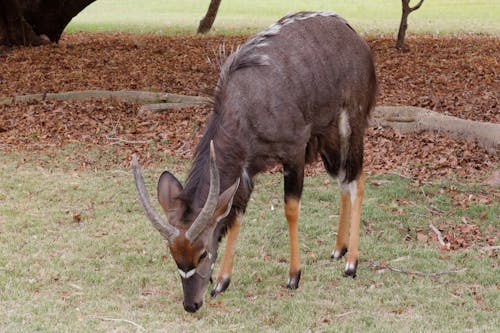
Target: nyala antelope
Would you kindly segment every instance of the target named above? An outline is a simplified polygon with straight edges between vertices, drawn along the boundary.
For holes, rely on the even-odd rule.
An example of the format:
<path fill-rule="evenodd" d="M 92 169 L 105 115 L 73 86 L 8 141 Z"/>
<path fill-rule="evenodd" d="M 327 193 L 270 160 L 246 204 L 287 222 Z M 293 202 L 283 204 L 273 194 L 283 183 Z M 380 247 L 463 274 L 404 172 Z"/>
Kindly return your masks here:
<path fill-rule="evenodd" d="M 137 160 L 133 157 L 134 174 L 140 201 L 153 225 L 167 241 L 181 277 L 184 295 L 183 304 L 186 311 L 195 312 L 202 306 L 204 297 L 218 253 L 218 245 L 222 237 L 227 234 L 227 244 L 211 295 L 214 297 L 229 287 L 238 234 L 253 187 L 254 176 L 277 163 L 283 165 L 285 216 L 288 223 L 290 246 L 290 267 L 287 287 L 291 289 L 298 288 L 301 275 L 298 236 L 298 224 L 305 165 L 320 155 L 328 174 L 338 178 L 340 193 L 340 213 L 337 237 L 331 257 L 339 260 L 347 253 L 344 275 L 355 277 L 358 263 L 358 247 L 361 207 L 364 192 L 363 155 L 363 141 L 369 115 L 375 104 L 376 80 L 373 61 L 369 48 L 345 20 L 331 12 L 300 12 L 283 18 L 249 40 L 228 57 L 221 69 L 215 92 L 213 108 L 205 133 L 197 147 L 191 170 L 184 186 L 167 170 L 160 176 L 157 188 L 159 201 L 167 217 L 168 223 L 151 207 Z"/>

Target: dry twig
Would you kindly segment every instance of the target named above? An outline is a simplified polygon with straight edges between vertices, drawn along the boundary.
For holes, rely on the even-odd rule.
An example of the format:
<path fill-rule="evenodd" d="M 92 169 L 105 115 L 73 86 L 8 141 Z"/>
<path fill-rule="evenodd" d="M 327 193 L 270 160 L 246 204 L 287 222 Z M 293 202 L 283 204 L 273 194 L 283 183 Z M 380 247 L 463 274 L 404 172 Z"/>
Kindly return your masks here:
<path fill-rule="evenodd" d="M 132 321 L 126 319 L 116 318 L 112 318 L 97 316 L 93 316 L 93 318 L 105 321 L 122 322 L 124 322 L 130 324 L 143 331 L 145 331 L 145 328 L 138 324 Z"/>
<path fill-rule="evenodd" d="M 119 138 L 111 137 L 107 136 L 106 139 L 110 140 L 108 141 L 114 141 L 107 144 L 109 145 L 120 144 L 145 144 L 150 142 L 148 141 L 135 141 L 127 140 Z"/>
<path fill-rule="evenodd" d="M 500 246 L 485 246 L 480 249 L 480 251 L 484 252 L 500 250 Z"/>
<path fill-rule="evenodd" d="M 373 261 L 370 262 L 370 266 L 372 269 L 379 270 L 387 270 L 399 273 L 403 273 L 403 274 L 419 276 L 426 277 L 437 277 L 443 275 L 450 274 L 461 273 L 466 271 L 466 269 L 455 270 L 451 270 L 435 272 L 425 273 L 427 272 L 411 271 L 405 270 L 394 267 L 387 264 L 378 263 Z"/>
<path fill-rule="evenodd" d="M 443 249 L 449 250 L 451 245 L 449 242 L 445 242 L 441 232 L 440 232 L 438 228 L 437 228 L 431 223 L 430 222 L 429 226 L 432 231 L 436 234 L 442 250 Z"/>
<path fill-rule="evenodd" d="M 394 172 L 389 172 L 389 174 L 392 174 L 400 177 L 401 178 L 407 179 L 409 180 L 413 180 L 411 181 L 415 180 L 415 178 L 410 176 L 405 175 L 401 173 L 393 171 Z"/>
<path fill-rule="evenodd" d="M 351 311 L 347 312 L 333 316 L 338 319 L 339 318 L 340 318 L 351 315 L 352 314 L 356 312 L 354 311 Z"/>

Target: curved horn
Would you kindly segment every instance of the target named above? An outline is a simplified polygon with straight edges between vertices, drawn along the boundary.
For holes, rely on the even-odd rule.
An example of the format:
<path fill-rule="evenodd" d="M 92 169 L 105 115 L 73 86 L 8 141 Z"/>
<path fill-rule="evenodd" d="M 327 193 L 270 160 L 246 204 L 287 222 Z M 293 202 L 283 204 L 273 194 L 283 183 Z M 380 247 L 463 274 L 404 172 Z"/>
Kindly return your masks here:
<path fill-rule="evenodd" d="M 138 162 L 136 155 L 134 154 L 132 157 L 132 163 L 135 181 L 136 186 L 138 194 L 138 198 L 142 205 L 145 211 L 147 216 L 153 225 L 168 242 L 172 243 L 175 238 L 179 235 L 179 230 L 168 223 L 166 223 L 163 219 L 156 211 L 151 205 L 147 191 L 145 187 L 144 181 Z"/>
<path fill-rule="evenodd" d="M 213 141 L 210 141 L 210 182 L 209 193 L 206 201 L 204 206 L 199 214 L 191 226 L 186 233 L 186 236 L 189 241 L 192 242 L 198 237 L 211 220 L 215 211 L 217 204 L 219 196 L 220 188 L 220 184 L 219 175 L 216 163 L 215 153 Z"/>

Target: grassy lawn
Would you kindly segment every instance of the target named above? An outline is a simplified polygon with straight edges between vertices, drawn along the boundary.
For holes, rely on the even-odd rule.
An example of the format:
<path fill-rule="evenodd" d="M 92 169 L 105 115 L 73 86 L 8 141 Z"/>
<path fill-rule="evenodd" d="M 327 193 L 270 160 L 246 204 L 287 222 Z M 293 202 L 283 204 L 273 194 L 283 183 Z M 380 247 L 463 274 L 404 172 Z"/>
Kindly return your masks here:
<path fill-rule="evenodd" d="M 329 260 L 336 234 L 339 204 L 336 181 L 322 175 L 307 178 L 302 203 L 300 238 L 303 274 L 300 288 L 292 292 L 285 288 L 288 272 L 288 234 L 282 206 L 282 180 L 280 175 L 259 176 L 240 234 L 233 276 L 228 291 L 215 299 L 206 298 L 204 307 L 195 314 L 187 314 L 182 307 L 182 292 L 179 275 L 164 241 L 149 223 L 137 201 L 131 171 L 112 166 L 114 150 L 103 153 L 88 150 L 88 169 L 80 169 L 71 159 L 71 146 L 54 152 L 0 154 L 0 332 L 120 332 L 147 331 L 184 332 L 189 331 L 214 332 L 496 332 L 500 326 L 500 271 L 498 252 L 484 251 L 486 237 L 500 234 L 500 206 L 498 192 L 453 178 L 417 186 L 412 180 L 391 174 L 369 177 L 363 209 L 358 276 L 355 280 L 342 277 L 344 263 Z M 302 10 L 333 10 L 345 17 L 360 31 L 368 34 L 395 33 L 399 23 L 401 1 L 304 1 L 223 0 L 213 33 L 247 34 L 260 30 L 287 13 Z M 178 1 L 98 0 L 72 21 L 66 31 L 126 31 L 138 33 L 194 33 L 210 1 Z M 491 1 L 459 1 L 431 0 L 410 16 L 410 32 L 445 34 L 463 32 L 500 34 L 500 3 Z M 478 226 L 476 237 L 466 248 L 450 251 L 440 250 L 428 223 L 438 226 L 469 225 Z M 162 164 L 181 176 L 187 172 L 187 161 L 166 159 Z M 162 168 L 153 166 L 144 170 L 151 195 Z M 406 272 L 375 269 L 373 263 L 390 266 Z"/>
<path fill-rule="evenodd" d="M 485 195 L 486 188 L 452 181 L 415 187 L 408 180 L 395 175 L 369 177 L 364 206 L 358 277 L 354 280 L 342 277 L 343 263 L 329 260 L 335 236 L 338 201 L 336 182 L 323 175 L 307 178 L 303 200 L 300 238 L 303 272 L 301 287 L 293 292 L 285 288 L 288 269 L 288 243 L 286 223 L 282 211 L 282 187 L 281 176 L 260 176 L 240 234 L 232 284 L 226 293 L 213 300 L 206 299 L 206 305 L 195 315 L 185 313 L 182 307 L 182 291 L 177 271 L 161 237 L 150 225 L 137 202 L 131 173 L 124 169 L 80 171 L 59 155 L 43 163 L 38 157 L 7 154 L 0 158 L 0 332 L 119 332 L 142 331 L 139 325 L 147 331 L 260 332 L 350 331 L 359 332 L 461 332 L 468 331 L 493 332 L 500 326 L 499 259 L 482 251 L 480 242 L 459 251 L 441 251 L 428 228 L 428 224 L 467 223 L 478 225 L 482 233 L 499 230 L 500 204 L 473 202 L 463 207 L 455 205 L 449 190 L 469 198 Z M 431 277 L 422 277 L 388 271 L 379 272 L 370 267 L 371 260 L 409 271 L 431 272 L 466 270 L 460 273 Z M 145 169 L 146 181 L 151 191 L 161 170 L 157 168 Z M 169 168 L 185 173 L 186 164 L 177 162 Z"/>
<path fill-rule="evenodd" d="M 364 1 L 358 0 L 349 1 L 341 0 L 304 0 L 282 1 L 256 0 L 252 1 L 242 0 L 223 0 L 214 27 L 214 33 L 248 34 L 262 29 L 288 13 L 304 10 L 328 10 L 336 12 L 351 22 L 358 31 L 369 34 L 396 33 L 399 25 L 402 2 L 381 0 Z M 200 20 L 208 7 L 209 1 L 189 0 L 184 1 L 162 0 L 141 1 L 137 0 L 98 0 L 77 16 L 68 27 L 67 31 L 108 31 L 113 30 L 143 33 L 148 32 L 172 34 L 183 33 L 194 33 Z M 444 34 L 466 32 L 500 34 L 500 2 L 482 0 L 474 1 L 433 0 L 425 2 L 420 9 L 409 16 L 409 33 L 421 33 Z"/>

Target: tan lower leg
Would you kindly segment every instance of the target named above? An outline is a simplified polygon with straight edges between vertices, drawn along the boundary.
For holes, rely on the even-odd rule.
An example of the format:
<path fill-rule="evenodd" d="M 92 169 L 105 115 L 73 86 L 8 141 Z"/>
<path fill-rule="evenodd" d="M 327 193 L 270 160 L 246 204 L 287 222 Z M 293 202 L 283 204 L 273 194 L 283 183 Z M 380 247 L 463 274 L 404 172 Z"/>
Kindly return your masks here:
<path fill-rule="evenodd" d="M 222 259 L 221 266 L 220 270 L 217 277 L 217 283 L 219 283 L 223 280 L 229 279 L 231 277 L 234 259 L 236 248 L 236 242 L 238 237 L 240 226 L 240 219 L 241 218 L 237 217 L 231 227 L 228 231 L 225 251 Z"/>
<path fill-rule="evenodd" d="M 346 253 L 349 242 L 349 228 L 351 216 L 351 199 L 348 191 L 340 190 L 340 210 L 339 223 L 337 235 L 336 242 L 333 253 L 332 254 L 332 258 L 339 259 Z"/>
<path fill-rule="evenodd" d="M 299 249 L 298 228 L 298 224 L 300 208 L 300 201 L 297 199 L 287 198 L 285 205 L 285 213 L 288 224 L 290 241 L 290 269 L 289 273 L 290 279 L 296 278 L 300 273 L 300 260 Z M 289 286 L 292 281 L 289 281 Z"/>
<path fill-rule="evenodd" d="M 364 193 L 364 189 L 365 177 L 363 171 L 360 176 L 356 182 L 356 189 L 355 193 L 351 193 L 351 205 L 352 203 L 351 215 L 350 236 L 349 241 L 347 262 L 345 272 L 349 275 L 355 276 L 357 266 L 358 256 L 359 233 L 360 229 L 361 211 L 362 202 Z"/>

